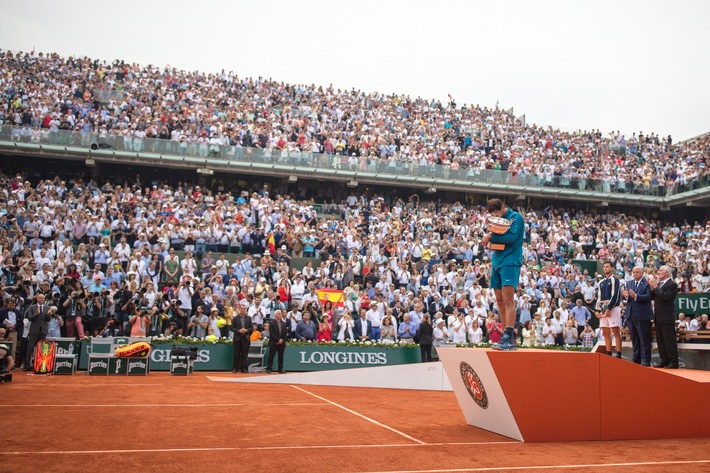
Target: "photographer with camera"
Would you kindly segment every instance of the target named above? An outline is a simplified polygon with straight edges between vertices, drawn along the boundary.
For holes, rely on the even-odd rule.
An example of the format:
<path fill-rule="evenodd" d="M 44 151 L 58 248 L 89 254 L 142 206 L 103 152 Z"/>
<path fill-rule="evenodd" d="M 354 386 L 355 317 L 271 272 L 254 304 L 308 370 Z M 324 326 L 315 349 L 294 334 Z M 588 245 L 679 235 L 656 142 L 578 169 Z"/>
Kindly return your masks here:
<path fill-rule="evenodd" d="M 109 319 L 101 332 L 101 336 L 107 338 L 112 337 L 116 337 L 120 335 L 121 331 L 119 327 L 114 319 Z"/>
<path fill-rule="evenodd" d="M 125 312 L 133 296 L 132 292 L 128 289 L 125 283 L 121 283 L 119 290 L 114 294 L 115 308 L 115 321 L 118 328 L 122 330 L 129 316 L 133 312 Z"/>
<path fill-rule="evenodd" d="M 166 293 L 163 304 L 165 306 L 163 310 L 167 317 L 167 319 L 170 324 L 174 324 L 181 327 L 183 333 L 186 333 L 187 327 L 187 318 L 185 312 L 181 309 L 182 303 L 179 299 L 168 299 Z"/>
<path fill-rule="evenodd" d="M 65 316 L 66 334 L 68 338 L 73 338 L 75 328 L 79 338 L 81 339 L 85 336 L 84 332 L 83 319 L 86 310 L 86 306 L 84 302 L 84 294 L 82 290 L 74 290 L 67 299 L 63 302 L 62 306 L 65 310 Z"/>
<path fill-rule="evenodd" d="M 194 314 L 190 319 L 188 324 L 188 328 L 190 336 L 197 338 L 204 338 L 207 334 L 207 328 L 209 324 L 209 320 L 208 316 L 204 312 L 204 305 L 199 305 L 196 310 Z"/>
<path fill-rule="evenodd" d="M 53 310 L 50 313 L 51 317 L 49 321 L 49 328 L 48 332 L 47 337 L 52 338 L 57 338 L 61 337 L 61 329 L 64 325 L 64 321 L 58 310 L 58 297 L 54 297 L 50 303 Z M 58 296 L 58 294 L 53 294 L 54 296 Z"/>
<path fill-rule="evenodd" d="M 14 356 L 10 352 L 8 345 L 4 343 L 2 343 L 2 339 L 5 335 L 4 328 L 0 327 L 0 383 L 5 382 L 12 382 L 12 372 L 15 368 L 15 363 Z"/>
<path fill-rule="evenodd" d="M 181 279 L 176 292 L 176 297 L 181 303 L 181 309 L 185 316 L 186 320 L 188 320 L 192 314 L 193 308 L 193 299 L 194 291 L 192 281 L 190 277 L 185 277 Z"/>
<path fill-rule="evenodd" d="M 98 336 L 100 331 L 105 327 L 107 316 L 107 308 L 109 304 L 108 298 L 108 291 L 106 290 L 99 292 L 93 292 L 86 303 L 86 314 L 85 319 L 86 327 L 86 331 L 93 336 Z"/>
<path fill-rule="evenodd" d="M 150 320 L 149 332 L 148 332 L 150 336 L 157 336 L 163 334 L 163 329 L 164 323 L 167 319 L 164 309 L 158 304 L 153 307 L 148 309 L 148 312 Z"/>
<path fill-rule="evenodd" d="M 136 311 L 130 318 L 128 323 L 131 327 L 130 332 L 130 337 L 145 337 L 148 335 L 148 331 L 150 323 L 150 320 L 147 308 L 141 305 Z"/>
<path fill-rule="evenodd" d="M 127 335 L 131 333 L 132 327 L 132 321 L 133 316 L 137 313 L 138 303 L 138 294 L 134 295 L 130 291 L 128 292 L 132 295 L 128 301 L 123 305 L 122 310 L 127 316 L 127 320 L 123 324 L 119 325 L 122 330 L 122 335 Z"/>
<path fill-rule="evenodd" d="M 4 306 L 0 310 L 0 328 L 4 328 L 6 332 L 4 339 L 6 339 L 13 342 L 13 347 L 10 355 L 14 357 L 17 350 L 18 342 L 18 329 L 20 329 L 22 324 L 22 313 L 17 308 L 15 299 L 9 298 L 4 302 Z"/>

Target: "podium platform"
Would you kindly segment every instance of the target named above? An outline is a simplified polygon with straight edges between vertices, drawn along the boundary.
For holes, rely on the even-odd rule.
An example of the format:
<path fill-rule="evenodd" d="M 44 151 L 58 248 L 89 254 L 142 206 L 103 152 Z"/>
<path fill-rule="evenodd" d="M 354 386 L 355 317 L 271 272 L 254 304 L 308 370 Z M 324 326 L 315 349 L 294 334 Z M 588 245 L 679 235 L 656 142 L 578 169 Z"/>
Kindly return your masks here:
<path fill-rule="evenodd" d="M 474 426 L 525 442 L 646 439 L 710 438 L 710 412 L 705 409 L 693 410 L 692 415 L 678 413 L 683 401 L 710 399 L 710 372 L 651 368 L 597 353 L 526 349 L 508 352 L 477 348 L 445 348 L 438 348 L 440 358 L 467 422 Z"/>

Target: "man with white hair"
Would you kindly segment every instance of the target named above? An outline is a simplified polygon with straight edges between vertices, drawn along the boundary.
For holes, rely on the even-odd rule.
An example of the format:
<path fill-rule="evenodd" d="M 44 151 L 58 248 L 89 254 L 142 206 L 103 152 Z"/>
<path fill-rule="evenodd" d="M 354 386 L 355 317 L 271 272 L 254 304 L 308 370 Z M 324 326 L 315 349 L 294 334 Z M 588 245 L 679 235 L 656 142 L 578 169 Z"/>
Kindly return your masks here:
<path fill-rule="evenodd" d="M 678 287 L 672 276 L 672 271 L 669 266 L 665 265 L 659 268 L 658 273 L 658 281 L 654 278 L 648 280 L 651 290 L 651 297 L 654 302 L 654 310 L 656 333 L 656 338 L 661 364 L 658 366 L 662 368 L 674 369 L 678 369 L 678 356 L 677 343 L 675 335 L 675 323 L 676 319 L 675 306 L 675 299 L 678 293 Z"/>

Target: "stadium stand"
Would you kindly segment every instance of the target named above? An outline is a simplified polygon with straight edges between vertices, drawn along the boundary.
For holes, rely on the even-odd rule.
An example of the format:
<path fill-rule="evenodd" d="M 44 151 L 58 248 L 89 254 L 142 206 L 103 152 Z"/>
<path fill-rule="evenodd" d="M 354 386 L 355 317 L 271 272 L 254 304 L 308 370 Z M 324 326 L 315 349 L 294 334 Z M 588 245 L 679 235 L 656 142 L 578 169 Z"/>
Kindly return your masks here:
<path fill-rule="evenodd" d="M 270 319 L 276 310 L 286 311 L 295 326 L 309 306 L 319 322 L 325 310 L 310 289 L 331 288 L 345 291 L 346 305 L 329 313 L 334 335 L 344 313 L 375 305 L 372 315 L 401 323 L 405 313 L 441 312 L 448 326 L 453 313 L 462 312 L 485 328 L 487 319 L 498 311 L 488 283 L 491 251 L 480 245 L 486 215 L 479 202 L 433 193 L 431 203 L 415 193 L 317 182 L 332 198 L 315 200 L 291 186 L 295 164 L 352 173 L 388 173 L 394 177 L 481 178 L 487 182 L 517 188 L 539 187 L 556 190 L 543 205 L 522 199 L 512 204 L 526 217 L 525 263 L 516 300 L 532 302 L 527 317 L 568 311 L 574 295 L 596 286 L 595 262 L 610 259 L 627 280 L 634 265 L 642 265 L 650 275 L 663 264 L 671 265 L 683 293 L 709 291 L 710 224 L 705 208 L 689 220 L 656 212 L 622 212 L 612 208 L 576 209 L 563 205 L 559 192 L 566 189 L 602 195 L 640 196 L 659 209 L 672 198 L 689 205 L 707 189 L 708 136 L 681 143 L 652 134 L 603 136 L 599 131 L 571 133 L 519 123 L 511 114 L 498 110 L 398 96 L 241 78 L 231 73 L 205 74 L 43 54 L 4 52 L 0 57 L 0 140 L 37 157 L 49 150 L 61 156 L 80 146 L 100 157 L 129 152 L 145 165 L 153 154 L 166 161 L 170 155 L 206 171 L 209 160 L 248 163 L 260 178 L 227 188 L 205 175 L 176 182 L 170 175 L 145 181 L 137 172 L 118 182 L 91 170 L 27 168 L 11 159 L 0 177 L 0 239 L 4 301 L 13 299 L 21 312 L 40 291 L 53 298 L 59 318 L 50 329 L 59 336 L 112 335 L 134 332 L 131 316 L 144 310 L 151 322 L 144 335 L 177 334 L 230 336 L 217 320 L 230 318 L 240 303 Z M 21 319 L 13 325 L 20 341 L 24 338 Z M 263 177 L 271 173 L 281 176 L 265 186 Z M 270 162 L 270 171 L 257 165 Z"/>

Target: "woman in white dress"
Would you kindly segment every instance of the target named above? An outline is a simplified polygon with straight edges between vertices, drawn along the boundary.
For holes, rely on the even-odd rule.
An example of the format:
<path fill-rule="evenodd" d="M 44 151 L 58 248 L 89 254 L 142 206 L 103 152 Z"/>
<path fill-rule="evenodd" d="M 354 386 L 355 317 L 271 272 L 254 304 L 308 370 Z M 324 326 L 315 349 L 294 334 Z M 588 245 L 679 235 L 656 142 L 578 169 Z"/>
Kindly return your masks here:
<path fill-rule="evenodd" d="M 349 312 L 345 312 L 338 322 L 339 331 L 337 338 L 338 341 L 349 340 L 353 340 L 354 336 L 353 332 L 354 322 Z"/>
<path fill-rule="evenodd" d="M 466 343 L 467 325 L 463 314 L 459 314 L 453 324 L 453 343 Z"/>
<path fill-rule="evenodd" d="M 433 346 L 437 347 L 442 345 L 448 342 L 449 336 L 445 321 L 439 316 L 435 321 L 435 327 L 433 331 Z M 438 316 L 441 313 L 437 313 Z"/>
<path fill-rule="evenodd" d="M 471 324 L 468 330 L 469 343 L 478 344 L 482 342 L 483 334 L 479 321 L 476 319 L 474 319 Z"/>

